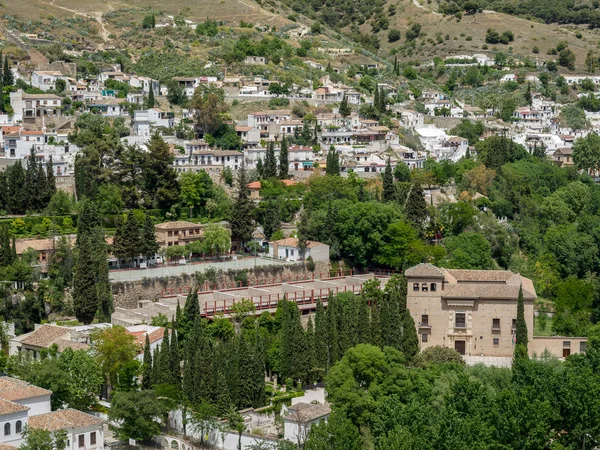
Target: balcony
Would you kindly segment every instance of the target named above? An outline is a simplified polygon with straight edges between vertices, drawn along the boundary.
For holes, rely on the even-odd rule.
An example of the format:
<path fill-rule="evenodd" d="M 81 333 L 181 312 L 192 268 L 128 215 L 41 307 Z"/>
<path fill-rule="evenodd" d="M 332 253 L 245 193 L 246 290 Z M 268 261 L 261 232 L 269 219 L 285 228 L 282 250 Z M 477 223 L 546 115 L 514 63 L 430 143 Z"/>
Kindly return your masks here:
<path fill-rule="evenodd" d="M 419 324 L 418 328 L 420 329 L 431 330 L 431 325 L 427 323 L 419 323 Z"/>
<path fill-rule="evenodd" d="M 501 331 L 501 327 L 499 326 L 494 326 L 494 324 L 491 328 L 491 332 L 495 334 L 499 334 Z"/>
<path fill-rule="evenodd" d="M 466 329 L 466 323 L 462 322 L 455 322 L 454 324 L 454 328 L 461 329 Z"/>

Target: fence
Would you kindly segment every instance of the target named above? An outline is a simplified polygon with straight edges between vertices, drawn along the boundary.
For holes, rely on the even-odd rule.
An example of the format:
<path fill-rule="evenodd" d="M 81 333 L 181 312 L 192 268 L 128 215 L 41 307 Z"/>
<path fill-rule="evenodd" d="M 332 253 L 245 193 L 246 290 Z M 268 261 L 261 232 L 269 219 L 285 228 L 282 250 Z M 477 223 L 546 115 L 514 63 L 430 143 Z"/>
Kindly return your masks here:
<path fill-rule="evenodd" d="M 198 285 L 198 293 L 207 293 L 219 290 L 238 289 L 238 288 L 264 286 L 288 283 L 319 280 L 323 280 L 350 276 L 372 274 L 376 276 L 389 276 L 399 272 L 391 270 L 376 270 L 358 269 L 355 268 L 343 270 L 339 269 L 326 272 L 308 272 L 301 274 L 283 276 L 263 277 L 258 277 L 254 283 L 249 283 L 242 281 L 237 281 L 218 283 L 212 283 L 206 282 Z M 188 295 L 192 287 L 189 285 L 176 288 L 169 288 L 161 290 L 161 298 L 173 298 L 179 295 Z"/>

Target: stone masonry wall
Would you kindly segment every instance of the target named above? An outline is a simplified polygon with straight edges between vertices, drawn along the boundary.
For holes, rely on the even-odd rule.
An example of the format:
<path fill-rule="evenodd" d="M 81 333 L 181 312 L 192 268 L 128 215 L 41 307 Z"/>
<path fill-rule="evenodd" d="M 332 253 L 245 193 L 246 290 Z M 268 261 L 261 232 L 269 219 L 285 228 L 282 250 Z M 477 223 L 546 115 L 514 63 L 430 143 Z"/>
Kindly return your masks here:
<path fill-rule="evenodd" d="M 270 266 L 264 266 L 253 269 L 231 270 L 226 271 L 220 270 L 208 270 L 202 273 L 198 272 L 192 275 L 183 274 L 178 276 L 151 278 L 127 282 L 116 282 L 112 284 L 112 291 L 114 299 L 114 306 L 130 309 L 138 307 L 138 301 L 145 300 L 157 301 L 162 297 L 163 293 L 172 291 L 174 293 L 181 291 L 186 292 L 191 286 L 198 285 L 201 290 L 210 290 L 230 288 L 244 278 L 239 273 L 246 272 L 247 285 L 274 283 L 280 282 L 281 278 L 285 278 L 301 276 L 313 276 L 306 268 L 304 264 L 290 265 L 275 264 Z M 315 275 L 321 273 L 326 277 L 329 270 L 329 264 L 321 262 L 316 264 Z"/>

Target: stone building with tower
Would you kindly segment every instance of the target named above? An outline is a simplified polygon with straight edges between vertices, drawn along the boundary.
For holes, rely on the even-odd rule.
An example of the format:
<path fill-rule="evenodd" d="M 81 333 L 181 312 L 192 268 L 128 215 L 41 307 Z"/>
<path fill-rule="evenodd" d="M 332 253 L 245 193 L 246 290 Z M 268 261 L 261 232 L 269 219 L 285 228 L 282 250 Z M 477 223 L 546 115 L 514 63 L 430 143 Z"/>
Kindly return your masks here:
<path fill-rule="evenodd" d="M 405 274 L 407 281 L 407 304 L 416 325 L 421 350 L 433 346 L 440 346 L 453 348 L 463 355 L 509 357 L 513 355 L 515 339 L 518 295 L 522 285 L 526 321 L 529 338 L 528 347 L 530 354 L 541 354 L 546 349 L 559 358 L 586 351 L 587 337 L 534 336 L 534 303 L 537 297 L 533 282 L 527 278 L 509 271 L 499 270 L 464 270 L 439 268 L 430 264 L 420 264 L 406 270 Z"/>

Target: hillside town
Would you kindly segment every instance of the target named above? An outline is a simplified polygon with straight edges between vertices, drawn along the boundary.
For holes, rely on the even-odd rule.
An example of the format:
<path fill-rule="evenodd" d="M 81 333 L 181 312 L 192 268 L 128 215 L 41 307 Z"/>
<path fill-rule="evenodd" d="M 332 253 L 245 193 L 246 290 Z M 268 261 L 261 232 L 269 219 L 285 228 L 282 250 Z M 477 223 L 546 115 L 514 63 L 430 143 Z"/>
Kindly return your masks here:
<path fill-rule="evenodd" d="M 118 49 L 108 43 L 129 37 L 106 31 L 136 9 L 119 9 L 65 24 L 99 23 L 103 42 L 94 48 L 86 37 L 69 44 L 8 16 L 0 31 L 0 255 L 0 450 L 209 449 L 243 450 L 410 449 L 600 449 L 600 116 L 598 58 L 591 49 L 581 73 L 575 71 L 576 45 L 567 40 L 553 43 L 546 56 L 524 57 L 506 46 L 522 36 L 509 30 L 487 29 L 484 45 L 415 61 L 416 41 L 442 46 L 459 38 L 439 33 L 428 37 L 417 21 L 401 31 L 385 26 L 389 44 L 405 40 L 396 50 L 385 54 L 356 27 L 353 38 L 325 30 L 331 23 L 302 24 L 299 3 L 285 26 L 192 19 L 147 10 L 135 28 L 153 37 L 147 44 L 178 50 Z M 462 21 L 462 12 L 442 2 L 438 11 L 413 2 L 414 7 L 445 19 Z M 375 28 L 396 14 L 396 5 L 386 5 L 369 25 Z M 468 15 L 486 14 L 477 7 L 456 3 Z M 189 38 L 186 51 L 176 45 Z"/>

